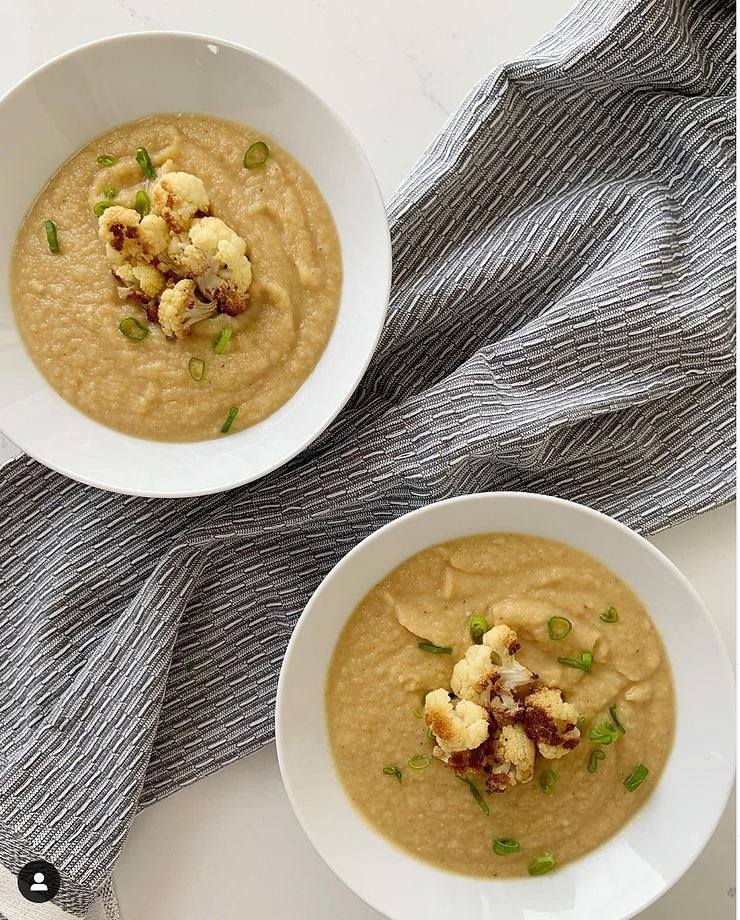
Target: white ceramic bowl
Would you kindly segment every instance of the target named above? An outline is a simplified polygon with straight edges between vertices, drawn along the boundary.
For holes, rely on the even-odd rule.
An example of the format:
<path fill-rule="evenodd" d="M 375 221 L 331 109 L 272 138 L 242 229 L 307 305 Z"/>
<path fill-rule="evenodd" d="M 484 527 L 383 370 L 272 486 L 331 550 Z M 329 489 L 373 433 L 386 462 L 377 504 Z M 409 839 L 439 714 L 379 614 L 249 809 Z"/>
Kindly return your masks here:
<path fill-rule="evenodd" d="M 255 479 L 287 462 L 316 438 L 346 403 L 367 367 L 382 328 L 390 286 L 390 244 L 385 209 L 374 175 L 361 149 L 343 122 L 307 87 L 283 69 L 254 52 L 223 41 L 196 35 L 158 32 L 130 34 L 96 42 L 66 53 L 33 73 L 0 100 L 0 174 L 13 179 L 4 183 L 0 233 L 0 432 L 37 460 L 77 480 L 118 492 L 168 497 L 202 494 L 227 489 Z M 17 231 L 32 202 L 55 171 L 85 143 L 115 126 L 153 113 L 200 112 L 257 127 L 286 148 L 313 176 L 329 205 L 338 228 L 343 258 L 343 292 L 335 330 L 315 371 L 287 404 L 259 425 L 222 439 L 186 444 L 159 443 L 126 436 L 92 421 L 56 394 L 44 380 L 21 344 L 8 299 L 10 258 Z"/>
<path fill-rule="evenodd" d="M 549 497 L 519 493 L 490 493 L 445 500 L 399 518 L 364 540 L 331 571 L 310 600 L 291 639 L 282 668 L 278 690 L 276 727 L 279 761 L 287 792 L 304 831 L 329 868 L 364 901 L 392 920 L 500 920 L 627 920 L 665 892 L 690 866 L 710 838 L 726 804 L 734 773 L 734 684 L 727 652 L 706 608 L 685 578 L 657 549 L 620 523 L 580 505 Z M 341 629 L 365 593 L 404 559 L 433 544 L 467 535 L 495 531 L 526 533 L 563 541 L 589 553 L 615 571 L 640 596 L 664 641 L 673 670 L 677 697 L 676 739 L 664 773 L 646 804 L 623 831 L 590 854 L 543 877 L 512 880 L 482 880 L 443 872 L 406 855 L 374 831 L 352 806 L 337 776 L 329 748 L 324 702 L 327 669 Z"/>

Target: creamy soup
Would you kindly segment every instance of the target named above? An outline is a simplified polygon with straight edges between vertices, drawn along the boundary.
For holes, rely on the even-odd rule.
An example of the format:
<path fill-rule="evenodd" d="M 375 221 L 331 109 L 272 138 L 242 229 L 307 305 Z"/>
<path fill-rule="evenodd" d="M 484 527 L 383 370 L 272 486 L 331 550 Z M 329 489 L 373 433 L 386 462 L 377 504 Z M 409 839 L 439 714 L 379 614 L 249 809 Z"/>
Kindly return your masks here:
<path fill-rule="evenodd" d="M 671 673 L 661 640 L 639 600 L 614 573 L 586 554 L 564 544 L 525 535 L 488 534 L 437 545 L 408 559 L 368 593 L 343 629 L 331 663 L 326 692 L 329 733 L 337 770 L 352 802 L 377 830 L 411 854 L 445 869 L 474 876 L 511 877 L 526 875 L 542 856 L 557 866 L 582 856 L 612 836 L 642 807 L 660 777 L 672 744 L 675 708 Z M 436 741 L 425 723 L 424 695 L 436 688 L 451 688 L 453 667 L 471 645 L 471 617 L 484 616 L 488 629 L 504 623 L 519 637 L 516 657 L 545 686 L 562 690 L 562 699 L 578 710 L 577 729 L 568 724 L 573 747 L 557 759 L 536 758 L 533 779 L 492 793 L 485 772 L 469 772 L 463 780 L 433 753 Z"/>
<path fill-rule="evenodd" d="M 329 208 L 309 174 L 271 139 L 248 127 L 199 114 L 157 115 L 115 129 L 87 145 L 64 164 L 43 190 L 20 229 L 13 257 L 11 292 L 16 320 L 26 346 L 44 376 L 59 394 L 95 420 L 129 434 L 157 440 L 192 441 L 218 437 L 232 407 L 238 407 L 230 431 L 237 431 L 265 419 L 292 397 L 315 367 L 330 337 L 338 309 L 342 276 L 339 240 Z M 148 182 L 134 152 L 144 147 L 157 175 L 176 170 L 199 177 L 210 199 L 210 211 L 244 239 L 252 273 L 248 307 L 238 316 L 219 313 L 193 325 L 186 338 L 168 338 L 135 300 L 121 300 L 92 208 L 105 200 L 134 209 L 137 191 L 147 191 Z M 244 167 L 245 150 L 270 151 L 263 165 Z M 43 224 L 54 221 L 59 253 L 51 252 Z M 227 325 L 233 334 L 221 354 L 214 353 L 214 345 Z M 119 331 L 123 320 L 125 328 L 147 336 L 140 342 Z M 109 157 L 110 167 L 97 162 L 100 157 Z"/>

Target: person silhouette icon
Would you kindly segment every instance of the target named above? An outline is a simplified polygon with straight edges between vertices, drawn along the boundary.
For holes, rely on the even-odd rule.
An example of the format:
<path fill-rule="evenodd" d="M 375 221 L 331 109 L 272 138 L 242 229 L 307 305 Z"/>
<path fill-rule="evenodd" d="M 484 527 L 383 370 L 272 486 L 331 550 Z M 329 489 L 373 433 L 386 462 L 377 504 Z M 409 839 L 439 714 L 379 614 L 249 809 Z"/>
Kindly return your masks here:
<path fill-rule="evenodd" d="M 30 891 L 39 891 L 48 892 L 48 887 L 45 883 L 45 877 L 43 872 L 36 872 L 33 877 L 35 882 L 30 887 Z"/>

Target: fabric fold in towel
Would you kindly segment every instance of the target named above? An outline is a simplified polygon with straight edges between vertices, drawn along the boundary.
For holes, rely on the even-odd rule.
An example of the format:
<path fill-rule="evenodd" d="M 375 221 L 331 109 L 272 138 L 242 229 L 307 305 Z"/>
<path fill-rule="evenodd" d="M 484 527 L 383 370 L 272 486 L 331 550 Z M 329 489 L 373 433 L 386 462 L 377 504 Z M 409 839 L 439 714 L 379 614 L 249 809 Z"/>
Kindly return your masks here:
<path fill-rule="evenodd" d="M 0 714 L 0 860 L 11 873 L 39 856 L 54 863 L 63 876 L 57 906 L 81 917 L 105 887 L 136 811 L 271 741 L 277 675 L 290 632 L 311 592 L 330 568 L 364 536 L 408 510 L 455 494 L 502 489 L 550 493 L 590 505 L 648 534 L 733 498 L 734 418 L 734 4 L 709 0 L 585 0 L 524 58 L 496 70 L 472 90 L 389 204 L 395 271 L 389 316 L 376 356 L 349 406 L 311 448 L 280 471 L 227 495 L 175 501 L 119 497 L 68 481 L 24 456 L 0 470 Z"/>

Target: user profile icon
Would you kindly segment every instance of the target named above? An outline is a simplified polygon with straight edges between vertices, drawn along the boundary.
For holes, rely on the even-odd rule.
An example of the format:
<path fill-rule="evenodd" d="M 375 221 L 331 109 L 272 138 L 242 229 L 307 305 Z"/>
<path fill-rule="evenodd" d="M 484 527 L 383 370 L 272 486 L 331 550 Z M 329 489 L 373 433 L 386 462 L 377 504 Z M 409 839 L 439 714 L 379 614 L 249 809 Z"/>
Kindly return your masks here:
<path fill-rule="evenodd" d="M 43 903 L 52 900 L 60 890 L 61 880 L 58 870 L 51 864 L 43 860 L 35 860 L 26 864 L 20 871 L 18 877 L 18 887 L 20 892 L 26 900 L 36 903 Z"/>

